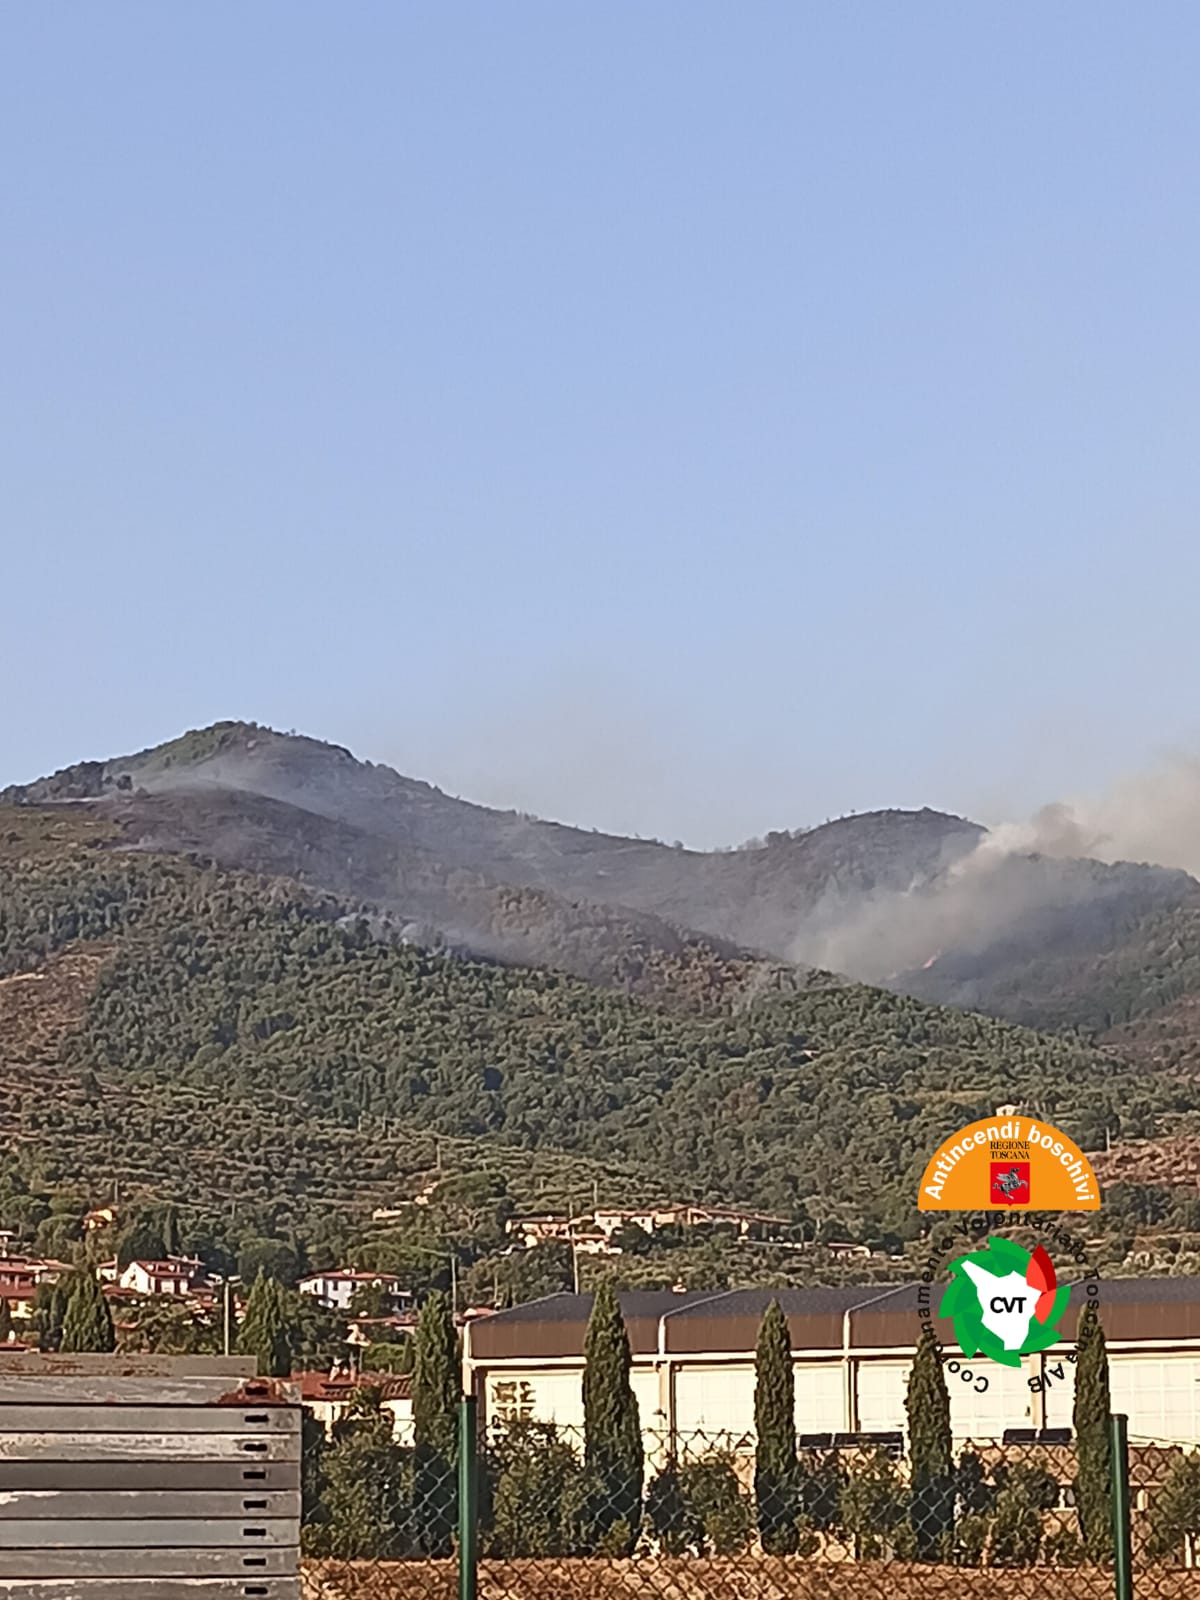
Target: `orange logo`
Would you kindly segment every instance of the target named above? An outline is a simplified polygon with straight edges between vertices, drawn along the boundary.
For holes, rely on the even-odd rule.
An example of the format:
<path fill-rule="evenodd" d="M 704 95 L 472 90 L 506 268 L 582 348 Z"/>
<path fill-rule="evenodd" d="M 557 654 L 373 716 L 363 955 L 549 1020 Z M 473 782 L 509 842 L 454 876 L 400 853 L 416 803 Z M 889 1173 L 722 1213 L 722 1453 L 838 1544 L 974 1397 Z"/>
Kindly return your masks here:
<path fill-rule="evenodd" d="M 1071 1139 L 1051 1125 L 1013 1116 L 980 1121 L 963 1128 L 940 1146 L 924 1171 L 919 1198 L 919 1210 L 982 1211 L 1005 1209 L 1051 1211 L 1098 1210 L 1100 1205 L 1099 1189 L 1090 1162 Z"/>

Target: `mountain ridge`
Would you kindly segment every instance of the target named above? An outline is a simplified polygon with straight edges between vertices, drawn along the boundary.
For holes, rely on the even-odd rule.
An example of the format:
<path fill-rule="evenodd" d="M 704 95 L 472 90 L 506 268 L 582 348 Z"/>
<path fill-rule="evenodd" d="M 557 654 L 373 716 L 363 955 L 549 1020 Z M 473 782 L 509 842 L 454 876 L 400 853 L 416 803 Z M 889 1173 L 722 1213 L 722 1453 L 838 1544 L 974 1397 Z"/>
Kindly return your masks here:
<path fill-rule="evenodd" d="M 713 975 L 729 962 L 823 970 L 1037 1027 L 1105 1032 L 1200 988 L 1200 885 L 1185 873 L 1146 865 L 1003 851 L 981 825 L 951 813 L 891 808 L 839 818 L 809 829 L 778 830 L 751 847 L 707 852 L 601 832 L 476 804 L 317 739 L 229 720 L 125 757 L 82 763 L 0 795 L 8 803 L 98 802 L 119 818 L 129 844 L 194 850 L 227 867 L 254 866 L 370 903 L 412 924 L 415 936 L 534 966 L 558 967 L 594 982 L 628 985 L 658 959 L 709 962 Z"/>

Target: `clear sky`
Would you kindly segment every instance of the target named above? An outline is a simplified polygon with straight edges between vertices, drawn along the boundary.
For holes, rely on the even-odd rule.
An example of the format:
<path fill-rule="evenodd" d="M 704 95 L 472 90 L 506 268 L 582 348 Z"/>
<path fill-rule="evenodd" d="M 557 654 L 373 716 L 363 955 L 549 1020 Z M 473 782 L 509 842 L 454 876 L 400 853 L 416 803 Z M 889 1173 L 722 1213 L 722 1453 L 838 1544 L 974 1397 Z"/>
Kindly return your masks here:
<path fill-rule="evenodd" d="M 0 783 L 139 747 L 226 715 L 314 733 L 473 797 L 701 844 L 880 804 L 933 804 L 995 817 L 1107 780 L 1170 747 L 1195 747 L 1200 588 L 1200 10 L 1194 4 L 726 3 L 674 0 L 161 4 L 10 5 L 0 15 L 0 528 Z"/>

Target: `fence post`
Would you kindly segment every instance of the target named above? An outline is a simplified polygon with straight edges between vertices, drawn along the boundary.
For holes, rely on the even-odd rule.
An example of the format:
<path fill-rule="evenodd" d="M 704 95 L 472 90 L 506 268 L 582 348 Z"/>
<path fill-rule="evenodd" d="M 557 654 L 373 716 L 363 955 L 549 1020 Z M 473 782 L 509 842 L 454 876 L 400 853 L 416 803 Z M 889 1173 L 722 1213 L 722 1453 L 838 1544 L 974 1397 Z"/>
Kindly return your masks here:
<path fill-rule="evenodd" d="M 1128 1447 L 1128 1418 L 1121 1414 L 1111 1414 L 1109 1420 L 1111 1467 L 1111 1497 L 1113 1532 L 1115 1593 L 1116 1600 L 1133 1600 L 1130 1485 Z"/>
<path fill-rule="evenodd" d="M 475 1396 L 466 1396 L 460 1401 L 458 1420 L 458 1600 L 476 1600 L 477 1590 L 478 1478 L 477 1461 L 477 1402 Z"/>

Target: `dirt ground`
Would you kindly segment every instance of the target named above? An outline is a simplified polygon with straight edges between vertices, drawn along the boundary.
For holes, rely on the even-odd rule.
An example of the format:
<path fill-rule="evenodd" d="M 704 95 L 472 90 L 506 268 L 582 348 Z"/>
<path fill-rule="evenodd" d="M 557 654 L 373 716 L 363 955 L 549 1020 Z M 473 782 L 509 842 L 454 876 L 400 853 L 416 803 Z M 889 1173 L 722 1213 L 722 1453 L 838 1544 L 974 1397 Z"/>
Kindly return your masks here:
<path fill-rule="evenodd" d="M 1114 1592 L 1112 1572 L 1097 1568 L 972 1569 L 891 1562 L 827 1562 L 781 1557 L 655 1559 L 486 1561 L 480 1563 L 479 1600 L 995 1600 L 998 1594 L 1009 1600 L 1110 1600 Z M 453 1562 L 404 1562 L 400 1563 L 329 1563 L 306 1570 L 305 1600 L 457 1600 L 457 1571 Z M 1200 1600 L 1200 1569 L 1183 1571 L 1152 1567 L 1138 1574 L 1134 1591 L 1139 1600 Z"/>

